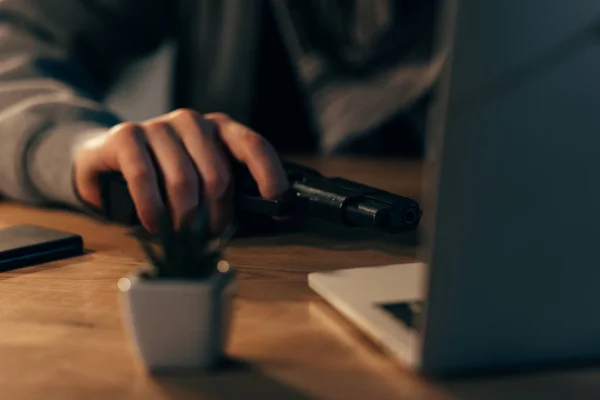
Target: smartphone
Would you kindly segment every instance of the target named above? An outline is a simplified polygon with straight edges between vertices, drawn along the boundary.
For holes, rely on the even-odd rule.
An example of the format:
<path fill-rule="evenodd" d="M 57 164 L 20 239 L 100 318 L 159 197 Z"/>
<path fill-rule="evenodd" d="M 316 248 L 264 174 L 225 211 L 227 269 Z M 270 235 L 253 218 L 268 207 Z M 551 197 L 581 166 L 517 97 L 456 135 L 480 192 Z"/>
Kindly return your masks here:
<path fill-rule="evenodd" d="M 44 263 L 77 256 L 83 254 L 83 240 L 81 236 L 73 233 L 31 225 L 18 225 L 3 229 L 0 229 L 0 272 Z"/>

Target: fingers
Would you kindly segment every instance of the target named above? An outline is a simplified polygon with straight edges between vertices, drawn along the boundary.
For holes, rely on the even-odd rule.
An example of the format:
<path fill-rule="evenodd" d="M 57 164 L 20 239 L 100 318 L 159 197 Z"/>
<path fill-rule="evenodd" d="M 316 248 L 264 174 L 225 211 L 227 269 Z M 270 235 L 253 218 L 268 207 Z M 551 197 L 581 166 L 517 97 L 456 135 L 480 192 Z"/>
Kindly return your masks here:
<path fill-rule="evenodd" d="M 75 188 L 78 195 L 84 202 L 97 208 L 101 208 L 101 190 L 97 178 L 99 172 L 110 170 L 106 167 L 102 167 L 104 163 L 100 156 L 102 149 L 106 144 L 108 135 L 100 135 L 84 142 L 78 150 L 74 160 L 74 166 L 73 171 Z"/>
<path fill-rule="evenodd" d="M 214 141 L 216 134 L 213 125 L 198 113 L 192 110 L 182 109 L 171 113 L 168 117 L 169 122 L 177 132 L 201 176 L 204 190 L 204 194 L 207 198 L 214 199 L 219 199 L 225 194 L 230 182 L 230 173 L 225 156 L 220 150 Z"/>
<path fill-rule="evenodd" d="M 246 165 L 257 184 L 262 197 L 270 199 L 276 199 L 289 189 L 289 184 L 281 162 L 276 152 L 269 142 L 261 136 L 247 127 L 237 122 L 222 114 L 207 114 L 206 118 L 214 122 L 218 127 L 220 136 L 234 157 Z"/>
<path fill-rule="evenodd" d="M 157 163 L 162 173 L 164 179 L 167 197 L 173 222 L 176 229 L 180 228 L 191 211 L 197 208 L 200 198 L 198 177 L 194 166 L 183 144 L 176 133 L 168 123 L 158 120 L 144 124 L 147 141 L 156 158 Z"/>
<path fill-rule="evenodd" d="M 231 190 L 231 175 L 226 156 L 215 141 L 217 135 L 216 128 L 211 122 L 205 119 L 198 113 L 191 110 L 184 109 L 175 111 L 168 116 L 169 123 L 176 129 L 189 155 L 201 177 L 204 198 L 209 207 L 211 228 L 214 232 L 221 232 L 231 221 L 233 214 L 233 198 Z"/>
<path fill-rule="evenodd" d="M 158 217 L 164 209 L 164 205 L 160 195 L 156 172 L 147 149 L 143 130 L 138 124 L 126 123 L 113 128 L 107 140 L 107 145 L 103 147 L 101 158 L 104 162 L 101 169 L 106 170 L 120 170 L 127 182 L 128 188 L 135 205 L 140 221 L 148 231 L 155 232 L 158 228 Z"/>
<path fill-rule="evenodd" d="M 264 138 L 245 126 L 222 114 L 210 114 L 205 117 L 194 111 L 182 109 L 139 124 L 126 123 L 115 126 L 109 133 L 88 141 L 77 154 L 74 169 L 75 185 L 82 198 L 92 204 L 99 206 L 100 198 L 98 180 L 98 174 L 105 171 L 120 171 L 126 180 L 140 220 L 146 229 L 155 233 L 158 227 L 158 218 L 165 208 L 159 188 L 158 173 L 164 178 L 167 198 L 175 226 L 180 228 L 184 217 L 202 201 L 207 201 L 210 212 L 211 225 L 214 231 L 219 232 L 230 222 L 233 212 L 233 198 L 230 167 L 225 152 L 229 151 L 238 160 L 247 166 L 257 184 L 262 197 L 276 199 L 287 190 L 289 185 L 283 167 L 275 150 Z M 151 151 L 155 157 L 159 171 L 155 170 L 151 156 Z"/>

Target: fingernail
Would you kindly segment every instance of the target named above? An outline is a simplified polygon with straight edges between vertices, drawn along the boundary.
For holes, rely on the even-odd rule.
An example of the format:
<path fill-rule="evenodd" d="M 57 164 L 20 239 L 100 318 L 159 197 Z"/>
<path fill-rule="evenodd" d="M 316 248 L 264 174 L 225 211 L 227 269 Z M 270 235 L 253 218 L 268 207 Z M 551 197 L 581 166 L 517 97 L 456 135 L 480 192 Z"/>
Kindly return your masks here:
<path fill-rule="evenodd" d="M 149 228 L 151 233 L 155 233 L 155 234 L 159 232 L 159 227 L 160 225 L 158 220 L 156 219 L 158 218 L 153 218 L 149 223 Z"/>
<path fill-rule="evenodd" d="M 155 223 L 148 223 L 146 227 L 146 229 L 149 233 L 154 234 L 158 233 L 158 229 Z"/>
<path fill-rule="evenodd" d="M 148 218 L 145 218 L 146 222 L 146 229 L 151 233 L 155 234 L 159 232 L 160 228 L 160 218 L 163 217 L 163 212 L 162 208 L 160 208 L 146 214 Z"/>

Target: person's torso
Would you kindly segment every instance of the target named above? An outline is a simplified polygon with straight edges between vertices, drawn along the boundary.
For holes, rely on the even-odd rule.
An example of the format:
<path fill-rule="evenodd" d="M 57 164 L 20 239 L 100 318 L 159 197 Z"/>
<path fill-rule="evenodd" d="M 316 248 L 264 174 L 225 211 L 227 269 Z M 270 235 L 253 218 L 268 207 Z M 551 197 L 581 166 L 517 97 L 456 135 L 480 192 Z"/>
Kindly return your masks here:
<path fill-rule="evenodd" d="M 391 149 L 420 151 L 421 121 L 423 117 L 423 100 L 430 84 L 427 77 L 431 72 L 430 63 L 420 63 L 411 71 L 417 84 L 407 88 L 411 98 L 402 99 L 401 89 L 411 80 L 402 71 L 393 76 L 396 68 L 411 64 L 410 54 L 425 41 L 430 41 L 432 25 L 433 14 L 429 8 L 403 8 L 405 22 L 416 19 L 403 29 L 389 30 L 388 43 L 373 41 L 375 50 L 366 55 L 368 46 L 357 47 L 344 37 L 338 42 L 333 42 L 341 51 L 332 51 L 331 40 L 326 47 L 319 39 L 326 37 L 322 21 L 321 30 L 305 27 L 321 15 L 313 8 L 300 8 L 292 1 L 271 2 L 264 0 L 182 0 L 177 27 L 178 47 L 174 106 L 195 108 L 202 112 L 225 112 L 264 135 L 279 150 L 285 152 L 340 152 L 387 153 Z M 372 57 L 370 69 L 352 59 Z M 411 0 L 389 0 L 397 3 L 392 9 L 398 17 L 398 3 L 412 4 Z M 315 65 L 319 66 L 321 74 L 314 74 Z M 313 71 L 308 71 L 305 65 L 313 65 Z M 393 54 L 397 42 L 398 54 Z M 369 109 L 379 103 L 377 110 Z"/>

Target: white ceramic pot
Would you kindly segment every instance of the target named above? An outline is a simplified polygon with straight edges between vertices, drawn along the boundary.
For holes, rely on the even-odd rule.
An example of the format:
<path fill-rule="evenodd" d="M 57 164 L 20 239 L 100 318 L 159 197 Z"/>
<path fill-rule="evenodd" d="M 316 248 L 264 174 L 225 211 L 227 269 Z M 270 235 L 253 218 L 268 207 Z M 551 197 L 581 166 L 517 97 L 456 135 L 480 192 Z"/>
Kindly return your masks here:
<path fill-rule="evenodd" d="M 208 279 L 202 281 L 147 278 L 142 272 L 119 280 L 119 288 L 122 294 L 122 303 L 125 322 L 131 339 L 143 364 L 151 371 L 179 368 L 209 369 L 215 365 L 223 355 L 229 332 L 232 315 L 232 300 L 235 290 L 235 271 L 226 264 L 224 269 L 220 267 L 218 272 Z"/>

